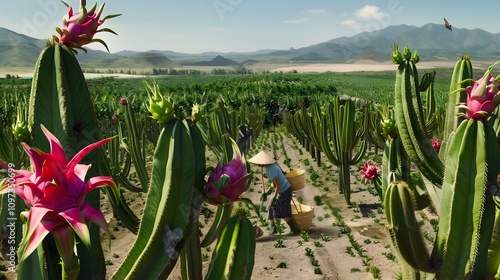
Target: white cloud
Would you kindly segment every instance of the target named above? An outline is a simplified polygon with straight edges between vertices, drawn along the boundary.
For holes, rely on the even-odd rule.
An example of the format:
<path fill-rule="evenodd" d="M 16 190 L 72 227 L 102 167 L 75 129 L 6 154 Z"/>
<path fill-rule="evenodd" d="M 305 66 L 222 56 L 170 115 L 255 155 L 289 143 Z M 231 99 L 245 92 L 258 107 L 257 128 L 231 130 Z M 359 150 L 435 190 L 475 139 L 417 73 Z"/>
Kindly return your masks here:
<path fill-rule="evenodd" d="M 323 8 L 319 8 L 321 9 L 312 9 L 304 11 L 304 13 L 311 14 L 323 14 L 327 12 L 327 10 Z"/>
<path fill-rule="evenodd" d="M 284 21 L 285 23 L 296 24 L 300 24 L 310 21 L 308 17 L 304 17 L 304 18 L 292 20 L 288 20 Z"/>
<path fill-rule="evenodd" d="M 348 19 L 340 22 L 341 25 L 347 27 L 347 28 L 356 29 L 360 29 L 362 26 L 362 24 L 352 19 Z"/>
<path fill-rule="evenodd" d="M 380 8 L 377 6 L 369 5 L 365 5 L 360 9 L 355 12 L 356 17 L 365 20 L 378 20 L 383 19 L 389 16 L 387 13 L 381 12 L 380 13 Z"/>

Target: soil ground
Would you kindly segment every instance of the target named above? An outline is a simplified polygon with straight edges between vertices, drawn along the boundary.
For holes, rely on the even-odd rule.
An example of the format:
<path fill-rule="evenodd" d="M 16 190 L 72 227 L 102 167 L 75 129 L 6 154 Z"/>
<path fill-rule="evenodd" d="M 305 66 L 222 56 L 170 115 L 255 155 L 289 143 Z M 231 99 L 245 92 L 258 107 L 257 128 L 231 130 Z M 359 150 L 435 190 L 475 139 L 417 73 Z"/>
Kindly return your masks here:
<path fill-rule="evenodd" d="M 283 161 L 288 157 L 294 169 L 313 170 L 317 175 L 313 182 L 310 172 L 306 172 L 306 187 L 294 193 L 294 201 L 313 206 L 315 217 L 311 228 L 307 231 L 309 239 L 306 241 L 303 234 L 285 235 L 289 230 L 285 223 L 283 235 L 269 235 L 267 226 L 263 226 L 256 217 L 250 219 L 265 232 L 257 241 L 252 279 L 359 279 L 375 279 L 370 270 L 379 270 L 380 279 L 393 279 L 398 273 L 398 266 L 395 260 L 388 259 L 392 255 L 388 233 L 384 226 L 385 217 L 381 210 L 373 209 L 367 218 L 357 207 L 347 206 L 343 195 L 338 190 L 336 167 L 322 157 L 323 167 L 318 167 L 317 163 L 295 138 L 283 137 L 282 147 L 286 147 L 286 156 L 281 156 L 279 162 L 281 167 L 287 170 Z M 105 258 L 110 261 L 107 270 L 110 277 L 126 255 L 135 237 L 123 227 L 117 226 L 110 209 L 103 203 L 106 218 L 110 221 L 110 228 L 113 237 L 110 251 L 105 250 Z M 355 205 L 380 203 L 379 198 L 368 191 L 368 186 L 360 181 L 362 162 L 351 169 L 351 200 Z M 254 177 L 251 188 L 243 196 L 251 199 L 255 204 L 259 204 L 262 186 L 260 167 L 252 166 Z M 275 139 L 272 133 L 265 132 L 261 136 L 256 145 L 249 151 L 249 158 L 261 149 L 272 155 L 272 149 L 266 148 Z M 357 252 L 344 228 L 339 226 L 339 221 L 332 213 L 332 208 L 336 209 L 350 230 L 350 234 L 361 247 Z M 146 194 L 140 197 L 134 194 L 133 209 L 141 211 Z M 202 231 L 207 231 L 212 222 L 200 215 L 200 222 L 205 225 Z M 169 279 L 181 279 L 178 263 Z M 306 255 L 306 248 L 310 248 L 317 262 L 315 267 L 311 262 L 311 258 Z M 202 253 L 210 257 L 216 241 L 208 248 L 203 248 Z M 323 205 L 316 205 L 315 196 L 322 197 Z M 209 258 L 203 264 L 205 274 L 208 267 Z M 103 247 L 107 242 L 107 237 L 103 235 Z M 280 263 L 284 263 L 287 268 L 279 268 Z M 347 252 L 348 248 L 353 251 L 352 255 Z M 278 156 L 282 153 L 282 149 L 277 151 Z M 281 139 L 276 144 L 281 147 Z M 276 246 L 281 242 L 283 247 Z M 266 217 L 268 213 L 261 213 Z"/>
<path fill-rule="evenodd" d="M 276 134 L 264 131 L 249 152 L 248 158 L 263 150 L 273 155 L 272 147 L 285 147 L 276 149 L 282 169 L 288 170 L 284 162 L 288 157 L 291 168 L 306 170 L 305 188 L 294 192 L 294 201 L 313 206 L 315 215 L 311 228 L 301 234 L 287 235 L 288 227 L 285 223 L 283 234 L 269 235 L 267 226 L 262 225 L 257 216 L 250 219 L 265 232 L 257 241 L 252 279 L 266 280 L 275 279 L 338 279 L 342 280 L 353 279 L 394 279 L 397 275 L 399 270 L 391 249 L 387 230 L 384 226 L 385 218 L 383 212 L 376 207 L 365 217 L 358 206 L 364 204 L 377 206 L 381 201 L 370 190 L 370 186 L 360 182 L 362 162 L 351 168 L 351 200 L 354 206 L 348 206 L 338 189 L 336 168 L 322 155 L 322 168 L 317 163 L 298 141 L 282 133 Z M 129 251 L 135 239 L 135 235 L 131 233 L 114 218 L 109 203 L 104 199 L 100 205 L 111 230 L 111 249 L 108 248 L 109 237 L 103 233 L 102 240 L 107 267 L 107 280 L 112 275 Z M 250 190 L 242 195 L 259 205 L 262 187 L 260 167 L 252 165 L 254 177 Z M 127 192 L 126 197 L 136 215 L 140 215 L 147 195 Z M 216 243 L 214 242 L 207 248 L 202 248 L 202 253 L 207 255 L 203 264 L 204 276 L 208 268 L 209 260 Z M 211 224 L 211 219 L 206 219 L 200 214 L 200 222 L 204 225 L 202 232 L 206 232 Z M 181 279 L 179 262 L 168 279 Z M 4 272 L 8 279 L 16 279 L 13 272 Z M 313 257 L 307 256 L 305 251 L 311 249 Z M 317 205 L 315 196 L 321 198 L 321 204 Z M 373 156 L 373 150 L 367 156 Z M 266 218 L 268 213 L 261 213 Z M 286 155 L 280 156 L 285 151 Z M 315 260 L 314 266 L 311 259 Z M 217 162 L 213 159 L 213 165 Z"/>

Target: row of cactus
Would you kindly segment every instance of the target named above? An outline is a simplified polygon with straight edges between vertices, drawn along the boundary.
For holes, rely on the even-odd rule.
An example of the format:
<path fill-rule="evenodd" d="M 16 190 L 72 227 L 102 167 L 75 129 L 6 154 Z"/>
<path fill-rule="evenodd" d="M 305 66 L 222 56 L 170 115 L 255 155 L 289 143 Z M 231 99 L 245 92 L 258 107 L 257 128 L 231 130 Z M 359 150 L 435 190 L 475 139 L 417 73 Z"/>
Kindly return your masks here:
<path fill-rule="evenodd" d="M 237 139 L 241 138 L 249 148 L 250 148 L 262 131 L 265 119 L 264 112 L 259 107 L 241 107 L 239 111 L 234 110 L 232 111 L 228 110 L 228 109 L 223 101 L 219 101 L 216 106 L 214 112 L 204 118 L 201 122 L 205 135 L 206 140 L 209 146 L 219 158 L 222 154 L 222 145 L 225 141 L 224 139 L 226 134 L 233 139 Z M 251 131 L 251 135 L 242 135 L 242 128 L 246 132 Z"/>
<path fill-rule="evenodd" d="M 350 205 L 350 166 L 359 163 L 364 156 L 367 148 L 367 142 L 363 137 L 363 130 L 357 118 L 356 113 L 355 102 L 350 99 L 342 99 L 336 95 L 332 101 L 325 106 L 324 113 L 318 105 L 311 105 L 308 109 L 304 108 L 300 109 L 294 116 L 289 113 L 284 114 L 284 121 L 288 130 L 307 139 L 319 150 L 325 155 L 330 162 L 338 167 L 339 186 L 340 190 L 344 195 L 346 202 Z"/>
<path fill-rule="evenodd" d="M 194 106 L 191 118 L 175 114 L 175 108 L 171 101 L 161 94 L 156 83 L 147 86 L 150 96 L 147 108 L 161 130 L 157 137 L 142 130 L 125 98 L 119 101 L 125 108 L 125 123 L 117 125 L 118 135 L 99 141 L 102 136 L 97 127 L 94 109 L 84 76 L 76 57 L 76 49 L 85 50 L 82 46 L 91 42 L 106 43 L 92 37 L 99 31 L 115 32 L 105 28 L 97 29 L 107 19 L 117 15 L 110 15 L 100 21 L 103 5 L 96 12 L 96 4 L 87 10 L 83 0 L 78 14 L 74 14 L 71 6 L 63 22 L 65 29 L 57 29 L 60 36 L 48 41 L 36 64 L 27 121 L 22 119 L 14 125 L 11 138 L 2 138 L 0 144 L 1 158 L 10 164 L 0 161 L 0 166 L 15 176 L 14 180 L 2 180 L 0 194 L 12 192 L 11 185 L 19 196 L 14 215 L 23 217 L 16 235 L 21 238 L 17 261 L 17 279 L 105 279 L 106 269 L 100 237 L 100 227 L 109 235 L 106 221 L 100 209 L 99 187 L 107 194 L 116 216 L 131 231 L 138 235 L 129 253 L 112 278 L 117 279 L 167 279 L 180 256 L 183 277 L 187 279 L 202 279 L 201 247 L 209 245 L 218 239 L 207 279 L 251 279 L 255 248 L 255 234 L 251 222 L 241 213 L 231 218 L 232 202 L 237 201 L 252 202 L 239 196 L 249 188 L 250 176 L 249 167 L 226 126 L 231 120 L 226 120 L 218 136 L 219 146 L 213 149 L 221 158 L 216 168 L 207 168 L 205 151 L 207 146 L 207 131 L 202 131 L 200 107 Z M 218 217 L 201 241 L 198 220 L 203 201 L 219 206 Z M 147 200 L 142 216 L 137 218 L 126 203 L 120 189 L 147 192 Z M 263 125 L 263 114 L 254 115 L 247 109 L 241 111 L 241 119 L 258 134 Z M 155 145 L 150 175 L 147 167 L 146 138 Z M 133 165 L 139 180 L 139 187 L 128 179 Z M 3 195 L 1 208 L 11 207 L 9 196 Z M 22 166 L 29 156 L 32 166 Z M 4 224 L 7 218 L 2 215 L 0 219 Z"/>
<path fill-rule="evenodd" d="M 488 69 L 482 78 L 477 81 L 472 81 L 472 67 L 468 57 L 464 56 L 456 64 L 450 87 L 450 100 L 443 127 L 445 141 L 440 150 L 441 160 L 430 139 L 433 106 L 428 99 L 427 109 L 422 103 L 420 96 L 425 87 L 419 79 L 416 66 L 419 57 L 416 52 L 412 55 L 407 45 L 401 54 L 395 45 L 393 60 L 399 67 L 396 74 L 394 115 L 398 133 L 386 141 L 381 182 L 388 229 L 399 259 L 402 279 L 436 278 L 441 279 L 500 279 L 499 237 L 498 231 L 500 208 L 497 178 L 500 172 L 500 149 L 494 121 L 497 117 L 492 112 L 498 106 L 499 77 L 490 76 L 493 66 Z M 432 251 L 428 251 L 414 212 L 428 206 L 433 207 L 439 215 L 439 225 Z M 417 166 L 420 173 L 410 170 L 411 162 Z"/>

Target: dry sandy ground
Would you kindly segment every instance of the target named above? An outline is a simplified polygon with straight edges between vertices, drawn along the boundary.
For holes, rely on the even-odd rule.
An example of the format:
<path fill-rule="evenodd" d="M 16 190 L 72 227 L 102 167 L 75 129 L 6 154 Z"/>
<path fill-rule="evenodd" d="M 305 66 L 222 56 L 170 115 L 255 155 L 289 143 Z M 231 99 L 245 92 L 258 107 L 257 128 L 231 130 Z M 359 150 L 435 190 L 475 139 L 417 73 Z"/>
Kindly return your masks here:
<path fill-rule="evenodd" d="M 398 274 L 398 267 L 396 262 L 385 257 L 384 253 L 390 253 L 388 234 L 383 224 L 385 220 L 384 215 L 374 209 L 372 217 L 362 217 L 357 207 L 349 208 L 345 202 L 343 195 L 339 193 L 336 181 L 336 169 L 323 156 L 322 161 L 329 167 L 324 169 L 317 167 L 316 163 L 306 151 L 299 146 L 303 153 L 293 148 L 287 149 L 287 154 L 295 168 L 307 170 L 310 166 L 315 168 L 321 182 L 320 186 L 314 186 L 309 178 L 310 174 L 306 174 L 306 185 L 304 189 L 295 192 L 295 198 L 303 197 L 304 204 L 313 206 L 315 214 L 313 225 L 308 232 L 309 240 L 305 241 L 301 235 L 269 235 L 265 226 L 260 226 L 264 231 L 264 235 L 257 239 L 255 262 L 252 279 L 266 280 L 277 279 L 346 279 L 374 279 L 371 273 L 367 271 L 368 266 L 362 262 L 368 260 L 369 266 L 374 266 L 381 270 L 380 279 L 392 279 Z M 135 237 L 126 230 L 116 225 L 116 221 L 107 207 L 103 205 L 110 223 L 110 227 L 113 237 L 111 250 L 105 252 L 105 258 L 113 263 L 107 267 L 109 277 L 118 266 L 132 244 Z M 361 246 L 366 258 L 362 258 L 354 249 L 355 257 L 345 252 L 352 244 L 347 235 L 341 232 L 341 228 L 333 224 L 339 222 L 331 213 L 331 209 L 323 205 L 317 206 L 314 201 L 314 196 L 320 196 L 324 194 L 333 207 L 338 208 L 343 219 L 350 228 L 352 235 Z M 379 203 L 378 198 L 369 193 L 366 186 L 359 181 L 360 169 L 353 165 L 351 175 L 352 202 L 371 204 Z M 255 179 L 251 189 L 243 195 L 258 204 L 262 185 L 260 180 Z M 310 259 L 305 253 L 306 248 L 312 249 L 322 274 L 316 274 Z M 140 209 L 143 202 L 144 197 L 135 199 L 132 207 L 136 210 Z M 179 263 L 168 279 L 180 279 Z M 210 251 L 203 247 L 202 252 L 211 257 L 216 241 L 210 247 Z M 200 216 L 200 222 L 205 225 L 202 231 L 206 231 L 211 223 Z M 260 179 L 260 167 L 252 166 L 252 172 Z M 284 147 L 291 147 L 293 140 L 284 137 Z M 203 262 L 204 275 L 208 269 L 209 260 Z M 274 247 L 281 238 L 284 248 L 279 248 Z M 279 268 L 278 265 L 282 262 L 286 264 L 286 268 Z M 249 155 L 257 154 L 258 150 L 253 149 Z M 281 157 L 280 164 L 284 167 L 283 161 L 285 157 Z M 256 217 L 251 220 L 260 225 Z M 107 243 L 107 239 L 104 235 L 103 245 Z M 288 228 L 285 224 L 284 232 L 288 233 Z M 305 166 L 305 159 L 309 162 L 309 166 Z M 324 187 L 328 187 L 329 191 L 324 191 Z M 325 236 L 331 241 L 324 241 Z M 269 135 L 269 144 L 272 139 Z M 272 150 L 266 150 L 271 154 Z"/>
<path fill-rule="evenodd" d="M 254 266 L 252 279 L 266 280 L 277 279 L 338 279 L 342 280 L 353 279 L 375 279 L 368 270 L 368 266 L 380 269 L 380 279 L 392 279 L 398 274 L 398 267 L 395 261 L 386 257 L 386 253 L 391 253 L 390 243 L 386 229 L 383 225 L 385 221 L 384 215 L 375 209 L 370 217 L 363 217 L 357 207 L 348 207 L 342 194 L 339 193 L 336 181 L 336 167 L 331 165 L 323 156 L 322 161 L 326 164 L 327 168 L 319 168 L 314 160 L 301 146 L 290 148 L 296 141 L 285 136 L 283 145 L 294 169 L 306 169 L 313 167 L 318 176 L 319 184 L 313 185 L 309 172 L 306 172 L 306 187 L 295 192 L 295 197 L 303 199 L 304 204 L 313 206 L 315 214 L 313 225 L 308 232 L 309 240 L 305 241 L 302 235 L 268 235 L 266 227 L 261 226 L 265 233 L 257 240 Z M 107 261 L 107 280 L 126 256 L 136 237 L 123 227 L 118 225 L 107 202 L 102 200 L 101 209 L 109 223 L 109 228 L 112 234 L 111 249 L 107 249 L 109 237 L 104 234 L 102 239 L 105 257 Z M 351 177 L 352 203 L 379 204 L 378 198 L 367 191 L 367 186 L 359 182 L 360 174 L 359 167 L 352 166 Z M 330 207 L 315 204 L 314 197 L 324 195 L 323 201 L 329 201 L 339 212 L 342 218 L 350 229 L 352 237 L 363 248 L 358 252 L 353 249 L 353 243 L 337 224 L 339 221 L 333 216 Z M 146 195 L 126 192 L 131 207 L 138 215 L 144 206 Z M 262 185 L 260 180 L 254 179 L 251 189 L 243 195 L 259 205 L 260 192 Z M 271 148 L 272 134 L 263 133 L 260 138 Z M 310 257 L 306 256 L 306 248 L 311 248 L 318 266 L 312 265 Z M 168 279 L 180 279 L 179 263 Z M 208 230 L 211 220 L 206 221 L 201 214 L 200 221 L 204 226 L 203 231 Z M 252 171 L 256 178 L 260 178 L 260 167 L 252 166 Z M 215 246 L 215 241 L 210 247 L 210 251 L 205 248 L 201 252 L 210 256 Z M 250 156 L 255 155 L 262 146 L 258 146 L 249 152 Z M 204 275 L 208 267 L 209 259 L 203 262 Z M 15 274 L 6 272 L 7 279 L 15 279 Z M 281 166 L 286 167 L 283 163 L 284 155 L 279 160 Z M 284 247 L 276 248 L 280 239 Z M 348 247 L 354 251 L 353 255 L 347 253 Z M 277 267 L 283 262 L 287 268 Z M 322 274 L 315 273 L 316 268 L 320 269 Z M 260 225 L 255 216 L 252 221 Z M 284 232 L 289 232 L 286 225 Z M 268 148 L 267 152 L 272 153 Z"/>
<path fill-rule="evenodd" d="M 391 61 L 381 62 L 377 62 L 368 60 L 365 60 L 354 63 L 314 63 L 310 64 L 304 63 L 294 63 L 290 64 L 282 63 L 267 63 L 261 62 L 249 67 L 256 72 L 258 72 L 266 70 L 274 72 L 289 72 L 296 71 L 300 73 L 342 72 L 367 71 L 378 71 L 395 70 L 396 66 Z M 454 67 L 456 61 L 446 60 L 441 60 L 439 61 L 425 61 L 419 62 L 418 66 L 420 69 L 437 68 L 445 67 L 450 68 Z M 32 77 L 32 70 L 28 68 L 16 68 L 0 68 L 0 77 L 5 77 L 6 74 L 17 75 L 20 77 Z M 119 78 L 135 78 L 146 77 L 143 75 L 114 74 L 102 73 L 98 74 L 88 73 L 84 75 L 89 78 L 94 78 L 98 77 L 111 76 Z M 474 61 L 474 68 L 484 68 L 490 65 L 492 63 L 486 62 L 480 62 Z M 207 68 L 206 71 L 210 71 L 212 70 Z"/>

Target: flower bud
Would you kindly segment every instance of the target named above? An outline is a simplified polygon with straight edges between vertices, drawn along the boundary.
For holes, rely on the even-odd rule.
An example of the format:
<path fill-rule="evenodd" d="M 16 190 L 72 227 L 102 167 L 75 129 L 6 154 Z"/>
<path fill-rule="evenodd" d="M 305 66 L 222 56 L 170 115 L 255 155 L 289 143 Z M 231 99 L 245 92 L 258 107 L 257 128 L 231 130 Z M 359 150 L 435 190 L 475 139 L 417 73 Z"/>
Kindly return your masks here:
<path fill-rule="evenodd" d="M 23 142 L 27 140 L 31 135 L 31 133 L 25 116 L 23 112 L 22 111 L 22 107 L 19 105 L 17 108 L 17 116 L 16 121 L 12 126 L 12 133 L 17 140 L 21 142 Z"/>
<path fill-rule="evenodd" d="M 239 200 L 239 196 L 249 188 L 249 181 L 250 175 L 247 171 L 244 159 L 239 152 L 239 150 L 233 140 L 233 156 L 232 160 L 224 164 L 222 160 L 223 158 L 218 162 L 217 166 L 210 176 L 205 187 L 205 195 L 209 202 L 216 204 L 222 204 L 226 201 L 230 201 L 233 202 Z"/>
<path fill-rule="evenodd" d="M 192 123 L 194 124 L 201 119 L 201 106 L 198 104 L 194 104 L 192 110 Z"/>
<path fill-rule="evenodd" d="M 403 57 L 401 53 L 398 48 L 398 45 L 395 43 L 394 42 L 393 51 L 391 58 L 394 64 L 401 64 L 399 63 L 403 62 Z"/>
<path fill-rule="evenodd" d="M 393 138 L 396 136 L 397 130 L 397 126 L 395 120 L 390 118 L 388 118 L 383 120 L 382 119 L 381 123 L 383 131 L 392 138 Z"/>
<path fill-rule="evenodd" d="M 408 61 L 411 60 L 412 54 L 408 46 L 406 45 L 404 46 L 403 55 L 404 59 Z"/>
<path fill-rule="evenodd" d="M 467 118 L 472 119 L 483 119 L 488 118 L 499 104 L 500 102 L 500 93 L 499 95 L 500 87 L 499 82 L 500 76 L 495 79 L 491 74 L 492 68 L 491 66 L 487 71 L 482 78 L 475 82 L 473 86 L 468 86 L 466 89 L 467 98 L 466 109 L 466 114 Z"/>
<path fill-rule="evenodd" d="M 441 146 L 441 140 L 439 139 L 432 139 L 431 142 L 431 144 L 434 150 L 438 153 L 439 153 Z"/>
<path fill-rule="evenodd" d="M 155 119 L 160 124 L 164 124 L 168 122 L 173 119 L 175 115 L 174 112 L 174 107 L 170 100 L 164 97 L 160 93 L 159 86 L 154 82 L 152 87 L 148 85 L 149 105 L 147 108 L 151 114 L 151 118 Z"/>
<path fill-rule="evenodd" d="M 412 60 L 415 64 L 419 62 L 419 56 L 418 51 L 415 50 L 413 54 Z"/>
<path fill-rule="evenodd" d="M 121 97 L 119 103 L 120 101 L 120 104 L 124 106 L 127 105 L 127 98 L 123 97 Z"/>

